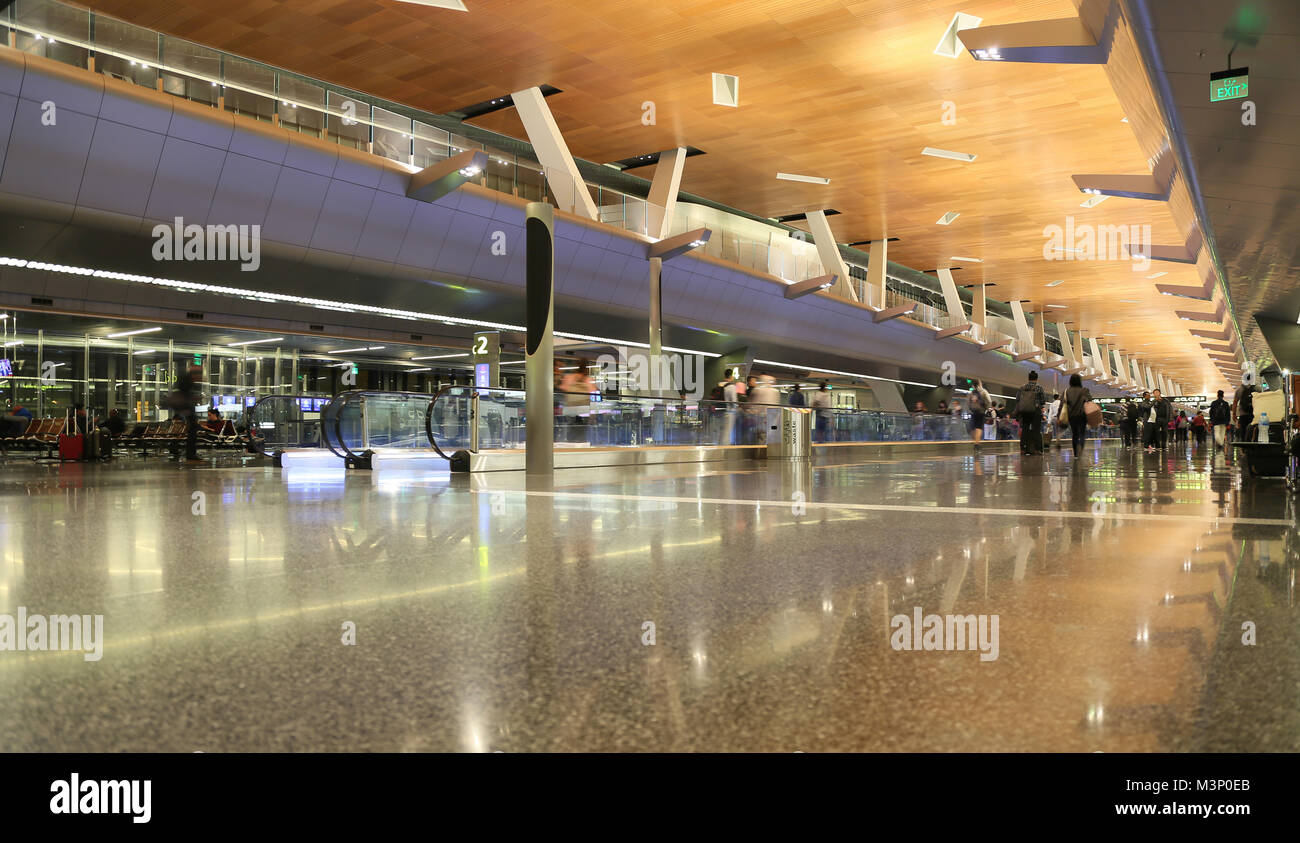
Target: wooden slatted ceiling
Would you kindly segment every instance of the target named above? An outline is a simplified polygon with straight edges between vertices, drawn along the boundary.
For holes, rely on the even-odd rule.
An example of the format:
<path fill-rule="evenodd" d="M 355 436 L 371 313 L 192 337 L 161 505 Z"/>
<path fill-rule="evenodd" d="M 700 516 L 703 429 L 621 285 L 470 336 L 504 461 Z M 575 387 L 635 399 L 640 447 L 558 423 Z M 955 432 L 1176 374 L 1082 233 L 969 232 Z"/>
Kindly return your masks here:
<path fill-rule="evenodd" d="M 708 152 L 687 163 L 681 189 L 765 216 L 835 206 L 831 227 L 842 243 L 896 235 L 889 257 L 916 268 L 947 266 L 952 255 L 982 257 L 985 264 L 964 264 L 963 282 L 997 281 L 999 298 L 1069 305 L 1053 315 L 1093 333 L 1130 352 L 1155 351 L 1167 374 L 1205 390 L 1223 379 L 1173 310 L 1213 307 L 1157 294 L 1149 273 L 1167 271 L 1160 283 L 1196 285 L 1195 267 L 1156 263 L 1144 274 L 1124 262 L 1045 261 L 1043 227 L 1073 215 L 1078 223 L 1151 225 L 1155 243 L 1182 243 L 1183 236 L 1164 204 L 1116 198 L 1084 210 L 1072 173 L 1148 173 L 1147 160 L 1101 67 L 1009 64 L 940 57 L 932 52 L 955 11 L 981 16 L 985 25 L 1076 15 L 1071 0 L 716 0 L 468 0 L 468 14 L 384 0 L 89 0 L 88 6 L 131 22 L 438 113 L 528 86 L 550 82 L 565 92 L 547 100 L 574 154 L 598 162 L 689 143 Z M 739 75 L 740 108 L 712 105 L 711 72 Z M 477 119 L 475 124 L 521 138 L 524 129 L 512 110 Z M 964 164 L 920 155 L 925 145 L 977 154 L 976 163 Z M 830 177 L 829 187 L 776 181 L 777 171 Z M 641 124 L 645 101 L 655 102 L 656 126 Z M 942 124 L 944 101 L 956 104 L 956 125 Z M 950 227 L 934 224 L 948 210 L 962 213 Z"/>

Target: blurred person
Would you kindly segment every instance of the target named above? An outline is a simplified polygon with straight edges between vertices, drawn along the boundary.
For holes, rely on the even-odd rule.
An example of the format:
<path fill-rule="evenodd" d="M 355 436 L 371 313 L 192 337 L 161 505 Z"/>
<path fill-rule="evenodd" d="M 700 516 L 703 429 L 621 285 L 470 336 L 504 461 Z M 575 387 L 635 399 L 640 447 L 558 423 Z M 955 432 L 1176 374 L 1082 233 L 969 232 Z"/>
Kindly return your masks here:
<path fill-rule="evenodd" d="M 1227 429 L 1231 419 L 1231 406 L 1224 398 L 1224 390 L 1218 390 L 1216 400 L 1211 403 L 1209 410 L 1209 423 L 1213 431 L 1213 440 L 1215 448 L 1227 448 Z"/>
<path fill-rule="evenodd" d="M 1038 381 L 1038 371 L 1029 370 L 1027 382 L 1018 389 L 1014 408 L 1020 427 L 1020 450 L 1023 455 L 1039 455 L 1043 454 L 1041 424 L 1043 407 L 1046 403 L 1046 395 Z"/>
<path fill-rule="evenodd" d="M 1198 448 L 1204 444 L 1206 440 L 1206 435 L 1207 421 L 1202 411 L 1198 409 L 1195 415 L 1190 421 L 1190 426 L 1195 443 Z"/>
<path fill-rule="evenodd" d="M 830 438 L 832 415 L 832 398 L 827 381 L 822 381 L 818 389 L 809 398 L 809 406 L 816 411 L 816 420 L 817 442 L 827 442 Z"/>
<path fill-rule="evenodd" d="M 1045 432 L 1045 436 L 1050 440 L 1050 446 L 1059 446 L 1060 437 L 1058 436 L 1059 426 L 1058 421 L 1062 402 L 1060 393 L 1053 393 L 1052 399 L 1047 408 Z"/>
<path fill-rule="evenodd" d="M 1243 382 L 1235 392 L 1232 404 L 1232 418 L 1236 433 L 1236 438 L 1242 441 L 1249 441 L 1248 429 L 1254 421 L 1253 395 L 1256 390 L 1254 384 Z"/>
<path fill-rule="evenodd" d="M 799 384 L 795 383 L 791 391 L 789 401 L 790 406 L 795 407 L 806 407 L 806 402 L 803 393 Z"/>
<path fill-rule="evenodd" d="M 198 401 L 200 380 L 202 376 L 202 369 L 194 364 L 184 368 L 176 383 L 176 388 L 172 398 L 173 408 L 178 415 L 186 420 L 186 464 L 203 464 L 197 453 L 197 434 L 198 424 L 195 411 Z"/>
<path fill-rule="evenodd" d="M 992 413 L 992 400 L 989 394 L 983 387 L 981 379 L 976 379 L 968 397 L 968 404 L 970 411 L 969 429 L 976 449 L 978 450 L 982 441 L 984 427 Z"/>
<path fill-rule="evenodd" d="M 1064 405 L 1070 428 L 1073 452 L 1076 461 L 1082 456 L 1087 430 L 1087 421 L 1085 403 L 1092 400 L 1091 392 L 1082 385 L 1081 377 L 1077 373 L 1070 376 L 1069 384 L 1064 397 Z"/>

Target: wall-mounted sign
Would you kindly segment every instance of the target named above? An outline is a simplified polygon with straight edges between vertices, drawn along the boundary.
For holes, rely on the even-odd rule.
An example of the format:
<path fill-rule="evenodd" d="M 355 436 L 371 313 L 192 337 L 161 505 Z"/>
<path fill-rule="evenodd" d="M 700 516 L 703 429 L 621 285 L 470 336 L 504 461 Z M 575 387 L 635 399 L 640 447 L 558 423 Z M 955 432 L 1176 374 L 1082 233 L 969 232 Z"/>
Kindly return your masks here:
<path fill-rule="evenodd" d="M 471 349 L 471 357 L 475 365 L 475 386 L 483 388 L 497 388 L 500 383 L 499 367 L 500 363 L 500 332 L 475 332 Z"/>
<path fill-rule="evenodd" d="M 8 377 L 13 375 L 12 361 L 9 359 L 0 359 L 0 377 Z"/>
<path fill-rule="evenodd" d="M 1210 101 L 1215 102 L 1232 99 L 1243 98 L 1249 95 L 1249 69 L 1245 67 L 1220 71 L 1210 75 Z"/>

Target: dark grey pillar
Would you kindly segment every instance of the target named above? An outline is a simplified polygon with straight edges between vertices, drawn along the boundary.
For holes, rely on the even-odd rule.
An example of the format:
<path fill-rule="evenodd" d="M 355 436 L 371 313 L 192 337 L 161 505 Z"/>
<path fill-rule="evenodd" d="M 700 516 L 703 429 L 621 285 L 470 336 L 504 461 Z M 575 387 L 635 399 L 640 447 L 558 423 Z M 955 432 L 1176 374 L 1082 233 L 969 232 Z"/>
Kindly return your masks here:
<path fill-rule="evenodd" d="M 544 202 L 527 204 L 525 225 L 526 261 L 526 474 L 551 474 L 553 470 L 554 428 L 553 349 L 553 207 Z"/>

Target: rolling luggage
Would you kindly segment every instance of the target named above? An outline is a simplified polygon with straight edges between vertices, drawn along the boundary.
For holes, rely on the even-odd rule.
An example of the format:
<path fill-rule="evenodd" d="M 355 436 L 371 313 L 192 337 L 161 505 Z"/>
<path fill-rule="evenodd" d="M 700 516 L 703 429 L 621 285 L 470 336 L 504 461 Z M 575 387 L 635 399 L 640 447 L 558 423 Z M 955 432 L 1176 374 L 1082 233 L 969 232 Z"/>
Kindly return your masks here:
<path fill-rule="evenodd" d="M 104 431 L 100 428 L 95 428 L 84 435 L 84 453 L 83 458 L 88 461 L 100 459 L 103 455 L 103 443 Z"/>
<path fill-rule="evenodd" d="M 61 432 L 58 439 L 59 460 L 80 460 L 84 458 L 85 444 L 85 437 L 81 434 L 69 434 Z"/>

